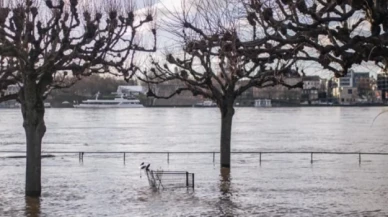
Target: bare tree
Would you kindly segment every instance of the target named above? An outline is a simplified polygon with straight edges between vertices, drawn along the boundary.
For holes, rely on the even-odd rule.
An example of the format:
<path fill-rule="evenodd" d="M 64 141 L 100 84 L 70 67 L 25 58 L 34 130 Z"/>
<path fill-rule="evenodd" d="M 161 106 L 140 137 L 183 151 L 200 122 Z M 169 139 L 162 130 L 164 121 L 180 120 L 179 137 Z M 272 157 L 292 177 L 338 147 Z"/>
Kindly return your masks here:
<path fill-rule="evenodd" d="M 6 2 L 2 0 L 0 10 L 0 94 L 0 100 L 17 99 L 21 104 L 27 147 L 26 178 L 25 195 L 36 197 L 41 195 L 41 143 L 46 130 L 44 119 L 44 108 L 43 101 L 53 88 L 62 88 L 70 86 L 83 76 L 87 76 L 96 73 L 123 73 L 126 79 L 130 78 L 137 68 L 134 63 L 134 56 L 137 51 L 146 52 L 155 51 L 155 46 L 147 48 L 138 43 L 140 39 L 138 35 L 146 23 L 153 23 L 154 13 L 152 9 L 146 10 L 144 16 L 135 14 L 134 4 L 129 1 L 116 0 L 112 1 L 104 1 L 92 7 L 80 7 L 78 0 L 48 0 L 44 1 L 36 0 L 23 0 Z M 11 84 L 20 85 L 20 91 L 16 94 L 4 95 L 4 90 Z M 156 30 L 152 27 L 149 33 L 155 38 L 152 44 L 156 43 Z M 66 77 L 71 77 L 71 82 L 64 83 Z"/>
<path fill-rule="evenodd" d="M 159 98 L 170 98 L 184 91 L 190 91 L 194 95 L 200 95 L 216 102 L 221 113 L 221 121 L 220 158 L 221 168 L 230 168 L 232 119 L 235 112 L 234 107 L 236 98 L 250 88 L 255 87 L 261 88 L 270 86 L 283 85 L 289 88 L 302 87 L 302 82 L 291 84 L 286 83 L 283 78 L 294 70 L 296 70 L 293 66 L 296 60 L 292 58 L 299 48 L 289 46 L 285 43 L 273 41 L 266 37 L 263 31 L 271 31 L 272 26 L 264 25 L 264 16 L 255 16 L 252 21 L 253 10 L 245 0 L 196 0 L 191 4 L 182 5 L 183 13 L 176 13 L 169 11 L 167 23 L 168 31 L 174 33 L 174 37 L 180 44 L 180 48 L 176 51 L 166 54 L 167 63 L 163 64 L 153 59 L 154 68 L 144 72 L 139 79 L 149 84 L 150 89 L 147 95 Z M 184 87 L 178 87 L 168 95 L 162 96 L 154 93 L 151 86 L 175 80 L 183 83 Z"/>
<path fill-rule="evenodd" d="M 262 5 L 260 0 L 252 0 L 251 5 L 257 5 L 256 9 L 256 13 L 262 13 L 265 11 L 272 11 L 271 16 L 267 17 L 268 24 L 272 26 L 276 27 L 278 34 L 265 34 L 270 38 L 276 41 L 285 43 L 286 40 L 291 46 L 302 46 L 305 48 L 298 51 L 297 57 L 301 61 L 311 61 L 320 65 L 325 69 L 333 72 L 337 78 L 346 75 L 349 69 L 353 67 L 369 61 L 373 62 L 385 71 L 388 71 L 388 2 L 385 0 L 274 0 Z"/>

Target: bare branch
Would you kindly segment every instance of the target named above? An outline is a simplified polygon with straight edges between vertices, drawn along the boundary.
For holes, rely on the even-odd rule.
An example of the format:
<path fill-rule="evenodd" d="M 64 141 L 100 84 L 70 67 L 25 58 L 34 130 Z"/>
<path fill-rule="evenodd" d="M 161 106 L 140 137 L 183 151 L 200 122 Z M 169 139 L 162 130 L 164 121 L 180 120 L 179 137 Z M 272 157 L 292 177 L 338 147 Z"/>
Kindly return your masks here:
<path fill-rule="evenodd" d="M 36 81 L 39 91 L 38 95 L 45 96 L 54 88 L 68 87 L 68 84 L 60 84 L 55 80 L 56 74 L 69 74 L 77 79 L 96 73 L 106 73 L 123 74 L 125 79 L 130 79 L 138 68 L 135 64 L 135 57 L 137 52 L 154 52 L 156 48 L 156 29 L 152 28 L 148 35 L 154 38 L 152 47 L 143 46 L 139 41 L 137 36 L 143 27 L 149 24 L 154 25 L 154 9 L 150 7 L 146 15 L 135 15 L 135 8 L 133 2 L 117 0 L 93 4 L 79 4 L 78 1 L 26 0 L 28 1 L 14 1 L 8 6 L 0 5 L 0 57 L 2 61 L 0 69 L 0 82 L 2 90 L 9 84 L 19 83 L 24 84 L 28 79 Z"/>
<path fill-rule="evenodd" d="M 180 53 L 170 53 L 166 55 L 166 63 L 153 61 L 154 68 L 142 72 L 141 80 L 149 84 L 156 85 L 174 82 L 181 84 L 173 92 L 164 97 L 152 92 L 153 97 L 170 98 L 182 90 L 182 85 L 185 90 L 189 90 L 195 95 L 200 95 L 210 99 L 217 103 L 224 114 L 226 105 L 233 105 L 234 100 L 245 91 L 253 87 L 262 87 L 268 85 L 283 85 L 290 88 L 301 87 L 301 83 L 293 85 L 287 84 L 282 78 L 291 71 L 295 74 L 293 67 L 296 62 L 295 54 L 304 49 L 299 46 L 303 41 L 297 38 L 290 38 L 295 41 L 299 40 L 298 43 L 291 43 L 286 40 L 276 40 L 278 36 L 272 33 L 275 27 L 262 14 L 261 8 L 257 13 L 243 0 L 224 0 L 220 1 L 201 0 L 195 1 L 180 14 L 174 13 L 169 14 L 171 31 L 183 46 Z"/>

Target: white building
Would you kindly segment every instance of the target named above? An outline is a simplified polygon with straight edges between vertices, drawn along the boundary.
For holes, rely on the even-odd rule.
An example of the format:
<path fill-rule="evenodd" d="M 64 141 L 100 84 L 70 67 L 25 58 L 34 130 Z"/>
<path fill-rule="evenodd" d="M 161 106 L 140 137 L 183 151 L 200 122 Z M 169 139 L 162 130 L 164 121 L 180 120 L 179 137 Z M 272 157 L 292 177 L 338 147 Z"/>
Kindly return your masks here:
<path fill-rule="evenodd" d="M 18 93 L 20 89 L 20 86 L 18 85 L 9 85 L 7 88 L 6 92 L 5 90 L 5 95 L 8 95 Z"/>
<path fill-rule="evenodd" d="M 305 97 L 304 96 L 304 100 L 313 101 L 317 101 L 319 97 L 319 90 L 320 90 L 322 85 L 321 82 L 321 78 L 318 76 L 307 76 L 303 77 L 303 88 L 302 93 Z"/>
<path fill-rule="evenodd" d="M 304 77 L 303 78 L 303 89 L 308 90 L 312 89 L 319 90 L 321 86 L 321 80 L 319 76 L 306 76 Z"/>
<path fill-rule="evenodd" d="M 139 95 L 141 93 L 145 94 L 146 92 L 146 91 L 143 86 L 139 86 L 129 85 L 127 86 L 118 86 L 116 93 L 116 94 L 121 96 L 122 95 L 130 97 L 135 97 Z"/>

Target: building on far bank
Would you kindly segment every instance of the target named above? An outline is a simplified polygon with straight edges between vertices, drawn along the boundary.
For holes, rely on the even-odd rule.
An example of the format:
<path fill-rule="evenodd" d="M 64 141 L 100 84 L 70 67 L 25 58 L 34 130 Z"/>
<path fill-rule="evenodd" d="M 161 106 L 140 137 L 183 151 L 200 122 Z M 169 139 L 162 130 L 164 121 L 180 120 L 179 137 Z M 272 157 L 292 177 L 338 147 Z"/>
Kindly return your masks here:
<path fill-rule="evenodd" d="M 119 85 L 116 92 L 117 95 L 123 95 L 129 97 L 135 97 L 139 96 L 140 93 L 145 94 L 146 92 L 146 91 L 143 86 L 135 85 Z"/>
<path fill-rule="evenodd" d="M 357 88 L 353 87 L 338 87 L 333 89 L 333 96 L 338 98 L 338 100 L 339 104 L 348 105 L 355 103 L 358 96 Z"/>
<path fill-rule="evenodd" d="M 284 105 L 299 105 L 300 103 L 302 89 L 298 88 L 290 89 L 282 85 L 277 85 L 269 87 L 261 88 L 255 88 L 257 87 L 252 88 L 252 96 L 255 100 L 260 99 L 267 99 L 271 100 L 273 106 Z M 301 75 L 297 71 L 293 70 L 289 73 L 284 75 L 283 81 L 290 85 L 294 85 L 301 81 L 302 79 Z"/>
<path fill-rule="evenodd" d="M 377 82 L 377 90 L 380 91 L 380 96 L 382 100 L 383 101 L 387 101 L 388 97 L 387 98 L 388 92 L 388 74 L 386 73 L 381 73 L 377 74 L 377 79 L 376 84 Z"/>
<path fill-rule="evenodd" d="M 369 72 L 354 72 L 352 69 L 346 76 L 334 79 L 334 82 L 337 84 L 335 88 L 333 88 L 333 97 L 337 97 L 340 104 L 347 105 L 354 104 L 360 102 L 366 102 L 370 101 L 369 96 L 372 90 L 371 84 L 371 80 Z"/>
<path fill-rule="evenodd" d="M 303 83 L 304 83 L 302 92 L 301 101 L 306 101 L 310 103 L 313 102 L 318 102 L 319 98 L 319 92 L 321 88 L 321 78 L 318 76 L 304 76 L 303 79 Z"/>
<path fill-rule="evenodd" d="M 20 86 L 18 85 L 9 85 L 5 91 L 4 90 L 4 94 L 5 96 L 13 94 L 18 93 L 20 89 Z M 0 107 L 11 108 L 20 107 L 20 104 L 15 101 L 17 100 L 10 100 L 8 101 L 7 101 L 0 103 Z"/>
<path fill-rule="evenodd" d="M 303 89 L 307 90 L 314 89 L 318 89 L 316 90 L 320 89 L 321 85 L 321 78 L 318 76 L 304 76 L 302 80 L 303 80 L 304 83 L 303 88 Z"/>
<path fill-rule="evenodd" d="M 18 85 L 9 85 L 7 88 L 6 92 L 5 90 L 5 95 L 8 95 L 18 93 L 20 89 L 20 86 Z"/>

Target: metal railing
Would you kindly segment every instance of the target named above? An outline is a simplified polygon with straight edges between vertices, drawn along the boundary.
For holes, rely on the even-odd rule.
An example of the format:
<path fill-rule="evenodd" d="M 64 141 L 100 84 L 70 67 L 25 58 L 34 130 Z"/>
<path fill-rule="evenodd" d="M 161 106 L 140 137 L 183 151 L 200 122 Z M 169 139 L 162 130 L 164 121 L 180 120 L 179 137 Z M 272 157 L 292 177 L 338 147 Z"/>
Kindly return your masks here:
<path fill-rule="evenodd" d="M 171 171 L 147 170 L 145 171 L 150 187 L 151 187 L 155 189 L 166 188 L 180 188 L 184 187 L 189 188 L 189 187 L 194 189 L 194 182 L 195 184 L 194 177 L 195 177 L 194 173 L 190 173 L 186 171 Z"/>
<path fill-rule="evenodd" d="M 167 162 L 169 163 L 171 154 L 208 154 L 213 156 L 213 162 L 215 162 L 215 155 L 221 152 L 211 152 L 207 151 L 199 152 L 166 151 L 157 152 L 157 151 L 152 152 L 142 151 L 137 151 L 139 152 L 133 151 L 42 151 L 42 155 L 45 154 L 78 154 L 80 162 L 83 162 L 84 154 L 122 154 L 124 163 L 125 165 L 126 158 L 126 154 L 158 154 L 167 156 Z M 360 165 L 362 161 L 362 155 L 380 155 L 388 156 L 388 153 L 380 152 L 340 152 L 336 151 L 332 152 L 326 151 L 235 151 L 230 154 L 258 154 L 260 163 L 261 163 L 262 159 L 262 155 L 267 154 L 310 154 L 310 162 L 313 163 L 314 161 L 314 155 L 358 155 Z M 17 154 L 26 153 L 23 151 L 0 151 L 0 153 L 12 153 Z"/>

